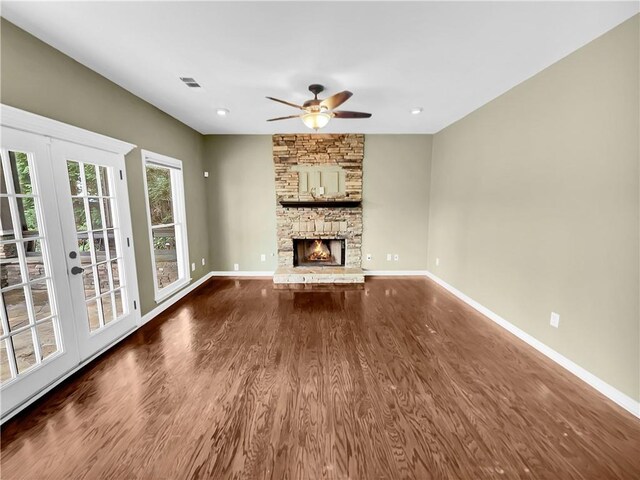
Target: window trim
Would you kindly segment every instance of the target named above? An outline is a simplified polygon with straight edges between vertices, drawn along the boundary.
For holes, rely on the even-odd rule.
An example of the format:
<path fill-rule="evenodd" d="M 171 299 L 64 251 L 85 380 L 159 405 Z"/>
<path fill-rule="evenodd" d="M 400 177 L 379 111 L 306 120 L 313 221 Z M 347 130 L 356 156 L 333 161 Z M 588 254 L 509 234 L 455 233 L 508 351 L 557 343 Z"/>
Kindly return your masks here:
<path fill-rule="evenodd" d="M 154 299 L 156 303 L 160 303 L 191 283 L 189 259 L 184 180 L 182 161 L 171 157 L 145 150 L 141 150 L 144 192 L 151 259 L 154 290 Z M 149 164 L 171 169 L 171 177 L 172 197 L 174 212 L 173 224 L 178 232 L 178 226 L 182 237 L 180 243 L 176 237 L 176 248 L 177 252 L 179 277 L 177 281 L 163 288 L 159 288 L 158 284 L 153 242 L 153 228 L 151 219 L 146 169 Z M 183 273 L 180 278 L 181 260 Z"/>

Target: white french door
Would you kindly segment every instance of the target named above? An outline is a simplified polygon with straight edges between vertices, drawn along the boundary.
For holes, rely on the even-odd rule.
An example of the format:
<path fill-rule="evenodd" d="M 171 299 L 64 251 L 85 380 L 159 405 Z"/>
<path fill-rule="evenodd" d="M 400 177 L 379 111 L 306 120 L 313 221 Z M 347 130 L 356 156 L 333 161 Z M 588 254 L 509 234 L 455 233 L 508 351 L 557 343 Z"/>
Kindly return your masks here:
<path fill-rule="evenodd" d="M 124 155 L 2 126 L 1 132 L 0 253 L 0 388 L 2 417 L 137 326 L 140 318 L 137 302 L 137 285 L 127 187 L 124 178 Z"/>

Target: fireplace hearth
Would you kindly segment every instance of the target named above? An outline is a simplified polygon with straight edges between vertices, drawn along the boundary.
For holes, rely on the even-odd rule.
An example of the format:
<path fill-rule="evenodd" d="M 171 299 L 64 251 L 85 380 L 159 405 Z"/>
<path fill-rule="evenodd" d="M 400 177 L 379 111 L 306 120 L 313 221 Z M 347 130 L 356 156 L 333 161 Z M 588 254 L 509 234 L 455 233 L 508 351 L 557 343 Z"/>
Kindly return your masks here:
<path fill-rule="evenodd" d="M 345 252 L 346 248 L 344 239 L 318 239 L 293 239 L 293 259 L 294 267 L 333 266 L 345 266 Z"/>

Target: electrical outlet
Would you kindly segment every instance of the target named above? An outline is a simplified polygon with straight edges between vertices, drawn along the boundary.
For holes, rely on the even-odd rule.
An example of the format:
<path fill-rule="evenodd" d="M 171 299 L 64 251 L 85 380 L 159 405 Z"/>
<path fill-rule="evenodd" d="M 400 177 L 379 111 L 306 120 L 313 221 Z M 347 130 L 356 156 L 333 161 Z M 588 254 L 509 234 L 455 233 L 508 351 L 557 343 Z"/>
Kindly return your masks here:
<path fill-rule="evenodd" d="M 366 259 L 367 261 L 371 261 L 372 260 L 372 256 L 369 252 L 367 255 L 366 253 Z"/>
<path fill-rule="evenodd" d="M 209 177 L 209 173 L 208 171 L 204 171 L 204 177 L 207 178 Z"/>
<path fill-rule="evenodd" d="M 261 254 L 260 258 L 261 260 L 261 262 L 265 262 L 266 260 L 266 254 Z"/>
<path fill-rule="evenodd" d="M 440 265 L 440 261 L 439 257 L 436 257 L 435 261 L 435 265 L 438 266 Z"/>
<path fill-rule="evenodd" d="M 394 254 L 394 261 L 398 261 L 399 260 L 399 256 L 398 254 Z"/>
<path fill-rule="evenodd" d="M 551 311 L 550 321 L 550 325 L 556 328 L 560 327 L 559 326 L 560 316 L 558 313 L 552 312 Z"/>
<path fill-rule="evenodd" d="M 239 264 L 235 263 L 234 266 L 234 271 L 239 271 Z"/>
<path fill-rule="evenodd" d="M 389 253 L 387 253 L 386 257 L 387 261 L 391 261 L 392 259 L 392 255 Z"/>
<path fill-rule="evenodd" d="M 206 262 L 205 263 L 205 258 L 202 258 L 201 261 L 202 266 L 204 266 Z"/>
<path fill-rule="evenodd" d="M 195 271 L 196 266 L 195 262 L 191 264 L 191 271 Z"/>

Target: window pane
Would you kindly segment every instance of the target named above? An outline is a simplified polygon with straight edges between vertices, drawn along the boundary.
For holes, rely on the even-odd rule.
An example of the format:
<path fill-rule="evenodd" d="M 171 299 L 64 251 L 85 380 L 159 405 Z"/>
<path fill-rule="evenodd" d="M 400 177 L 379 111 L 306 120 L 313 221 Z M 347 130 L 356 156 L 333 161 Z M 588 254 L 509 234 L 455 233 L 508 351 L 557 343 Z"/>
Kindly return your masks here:
<path fill-rule="evenodd" d="M 14 243 L 8 243 L 0 245 L 0 287 L 3 288 L 23 283 L 20 267 L 17 249 L 20 248 L 20 244 Z"/>
<path fill-rule="evenodd" d="M 34 348 L 33 344 L 32 329 L 30 328 L 11 337 L 13 344 L 18 373 L 22 373 L 36 363 Z"/>
<path fill-rule="evenodd" d="M 95 165 L 91 164 L 84 164 L 84 169 L 86 186 L 87 190 L 87 195 L 98 195 L 98 186 L 97 182 L 96 169 Z"/>
<path fill-rule="evenodd" d="M 40 346 L 41 358 L 44 359 L 58 351 L 55 335 L 53 320 L 48 320 L 36 326 Z"/>
<path fill-rule="evenodd" d="M 71 195 L 81 195 L 83 192 L 80 173 L 80 166 L 78 162 L 72 161 L 67 161 L 67 165 L 68 173 Z"/>
<path fill-rule="evenodd" d="M 103 228 L 103 222 L 101 213 L 100 208 L 99 199 L 95 198 L 88 198 L 90 219 L 91 221 L 91 230 L 99 229 Z"/>
<path fill-rule="evenodd" d="M 50 298 L 47 281 L 39 281 L 30 284 L 34 307 L 34 311 L 36 320 L 43 319 L 52 315 Z"/>
<path fill-rule="evenodd" d="M 39 236 L 38 228 L 38 224 L 35 206 L 34 198 L 17 198 L 18 209 L 22 224 L 22 231 L 23 237 Z"/>
<path fill-rule="evenodd" d="M 9 364 L 8 353 L 6 347 L 6 341 L 2 340 L 0 343 L 0 383 L 11 378 L 11 374 Z"/>
<path fill-rule="evenodd" d="M 46 276 L 42 250 L 42 240 L 33 240 L 31 241 L 24 242 L 24 246 L 27 260 L 27 264 L 29 275 L 29 280 L 35 280 Z"/>
<path fill-rule="evenodd" d="M 178 268 L 176 251 L 175 232 L 175 226 L 153 229 L 153 237 L 154 253 L 156 272 L 156 276 L 159 290 L 178 280 Z"/>
<path fill-rule="evenodd" d="M 4 302 L 8 319 L 10 330 L 13 331 L 29 323 L 28 311 L 26 304 L 25 287 L 18 288 L 3 292 L 2 295 Z"/>
<path fill-rule="evenodd" d="M 171 177 L 169 169 L 155 166 L 146 166 L 146 172 L 149 204 L 151 220 L 151 225 L 156 225 L 169 224 L 174 222 L 173 213 L 173 206 L 171 186 Z"/>
<path fill-rule="evenodd" d="M 75 223 L 76 227 L 76 231 L 85 231 L 89 228 L 87 228 L 86 214 L 85 210 L 84 201 L 82 198 L 75 198 L 72 200 Z"/>
<path fill-rule="evenodd" d="M 13 169 L 15 176 L 15 194 L 32 194 L 32 185 L 28 158 L 26 153 L 20 152 L 10 152 L 11 168 Z"/>
<path fill-rule="evenodd" d="M 99 319 L 98 309 L 100 305 L 99 301 L 93 300 L 88 302 L 87 303 L 87 307 L 89 326 L 91 332 L 99 328 L 100 328 Z"/>
<path fill-rule="evenodd" d="M 103 196 L 108 196 L 110 195 L 110 191 L 108 177 L 108 171 L 106 167 L 102 166 L 99 167 L 100 179 L 101 187 Z"/>

